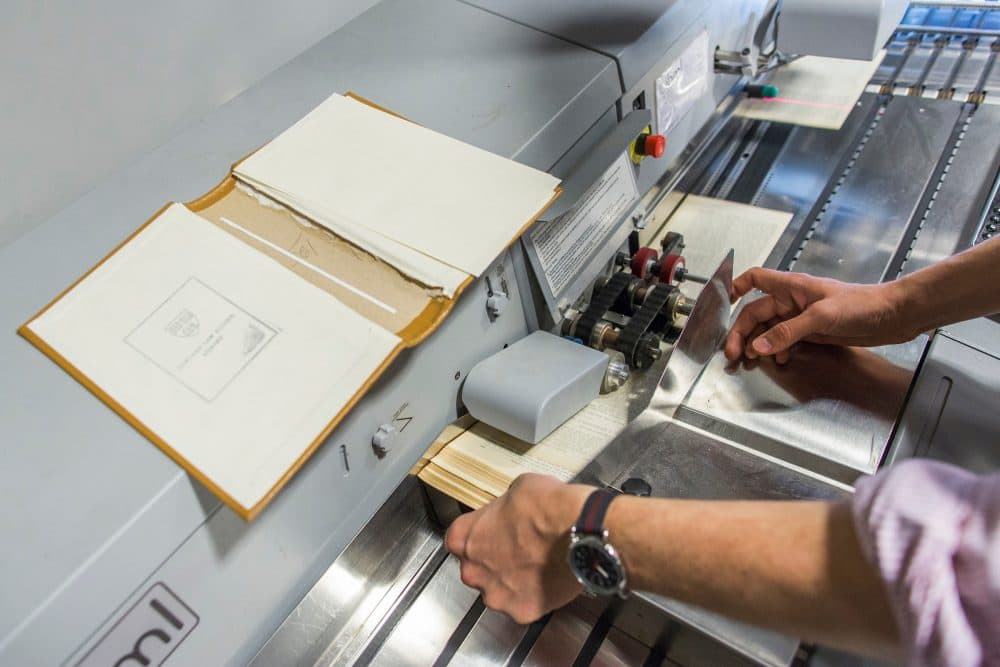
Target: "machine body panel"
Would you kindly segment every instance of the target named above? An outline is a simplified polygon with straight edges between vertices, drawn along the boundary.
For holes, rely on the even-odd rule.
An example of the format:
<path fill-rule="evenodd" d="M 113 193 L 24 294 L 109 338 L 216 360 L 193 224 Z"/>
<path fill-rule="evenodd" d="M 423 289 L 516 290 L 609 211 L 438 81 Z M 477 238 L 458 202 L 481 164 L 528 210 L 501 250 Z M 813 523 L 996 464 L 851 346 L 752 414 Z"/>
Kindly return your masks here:
<path fill-rule="evenodd" d="M 474 365 L 539 329 L 563 335 L 614 279 L 660 296 L 630 273 L 639 237 L 651 247 L 664 240 L 675 197 L 694 195 L 790 212 L 794 215 L 765 264 L 849 280 L 886 281 L 990 238 L 989 217 L 998 197 L 997 117 L 982 41 L 966 54 L 980 76 L 958 69 L 934 82 L 934 67 L 907 81 L 923 48 L 939 49 L 944 63 L 950 46 L 898 31 L 880 71 L 839 132 L 743 120 L 730 114 L 750 77 L 706 66 L 703 84 L 665 128 L 661 91 L 694 49 L 737 51 L 753 42 L 768 2 L 638 1 L 621 4 L 471 0 L 385 0 L 0 252 L 0 440 L 3 444 L 1 531 L 12 548 L 0 551 L 0 664 L 74 664 L 147 646 L 150 659 L 185 664 L 391 664 L 419 640 L 435 647 L 442 664 L 468 659 L 542 665 L 546 645 L 599 661 L 647 654 L 681 664 L 788 665 L 795 661 L 799 641 L 641 594 L 614 610 L 581 601 L 533 631 L 487 612 L 461 585 L 441 541 L 441 527 L 462 509 L 408 474 L 443 428 L 463 414 L 461 383 Z M 638 197 L 620 210 L 587 260 L 574 267 L 556 304 L 525 241 L 513 244 L 463 296 L 445 323 L 425 342 L 400 357 L 261 516 L 247 524 L 13 331 L 170 200 L 191 200 L 212 188 L 234 163 L 290 125 L 333 92 L 354 92 L 430 128 L 568 179 L 599 152 L 630 172 Z M 655 494 L 696 498 L 843 499 L 858 476 L 908 456 L 944 452 L 941 435 L 927 440 L 929 414 L 970 439 L 981 427 L 971 400 L 992 387 L 986 375 L 999 354 L 988 344 L 997 324 L 984 320 L 872 352 L 857 368 L 874 375 L 876 390 L 860 393 L 850 377 L 824 383 L 759 368 L 735 370 L 716 353 L 671 422 L 646 411 L 641 392 L 620 394 L 630 416 L 657 419 L 656 437 L 613 443 L 578 478 L 589 483 L 619 486 L 629 477 L 643 477 Z M 650 132 L 667 134 L 664 156 L 633 161 L 634 138 L 607 145 L 634 111 L 649 112 Z M 669 362 L 671 326 L 663 326 L 636 382 L 651 392 Z M 623 336 L 631 319 L 618 304 L 601 312 L 594 329 Z M 373 433 L 387 423 L 397 430 L 382 457 L 372 447 Z M 169 633 L 157 650 L 140 641 L 149 623 Z M 684 240 L 690 247 L 731 243 L 695 233 Z M 844 359 L 819 356 L 813 361 L 824 377 Z M 996 459 L 977 455 L 957 462 L 992 470 Z M 486 307 L 499 288 L 507 299 L 499 314 Z M 426 618 L 440 623 L 433 633 L 419 630 Z"/>

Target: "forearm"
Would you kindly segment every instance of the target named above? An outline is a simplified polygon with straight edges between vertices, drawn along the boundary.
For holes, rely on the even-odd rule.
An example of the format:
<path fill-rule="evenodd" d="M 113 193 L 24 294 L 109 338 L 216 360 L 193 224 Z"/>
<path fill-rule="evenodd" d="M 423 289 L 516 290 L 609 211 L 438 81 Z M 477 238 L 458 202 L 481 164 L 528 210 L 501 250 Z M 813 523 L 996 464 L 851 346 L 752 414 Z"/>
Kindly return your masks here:
<path fill-rule="evenodd" d="M 900 303 L 899 312 L 904 324 L 913 335 L 967 319 L 1000 312 L 1000 238 L 995 238 L 889 284 L 897 293 Z"/>
<path fill-rule="evenodd" d="M 628 571 L 630 588 L 656 593 L 802 638 L 870 654 L 892 657 L 898 649 L 897 632 L 882 584 L 860 551 L 848 505 L 811 502 L 730 502 L 645 499 L 621 497 L 612 505 L 607 522 L 611 542 L 622 552 Z"/>

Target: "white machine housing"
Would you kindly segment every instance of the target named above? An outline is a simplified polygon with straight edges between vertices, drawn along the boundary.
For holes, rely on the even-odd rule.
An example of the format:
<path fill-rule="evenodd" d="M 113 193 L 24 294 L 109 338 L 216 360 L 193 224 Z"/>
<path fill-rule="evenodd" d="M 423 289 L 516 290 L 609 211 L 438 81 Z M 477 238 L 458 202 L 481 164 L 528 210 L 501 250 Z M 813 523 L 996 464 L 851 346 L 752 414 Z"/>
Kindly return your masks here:
<path fill-rule="evenodd" d="M 810 0 L 784 0 L 780 11 L 779 22 L 778 45 L 781 51 L 788 53 L 861 60 L 871 60 L 882 49 L 891 33 L 899 23 L 910 3 L 906 0 Z"/>

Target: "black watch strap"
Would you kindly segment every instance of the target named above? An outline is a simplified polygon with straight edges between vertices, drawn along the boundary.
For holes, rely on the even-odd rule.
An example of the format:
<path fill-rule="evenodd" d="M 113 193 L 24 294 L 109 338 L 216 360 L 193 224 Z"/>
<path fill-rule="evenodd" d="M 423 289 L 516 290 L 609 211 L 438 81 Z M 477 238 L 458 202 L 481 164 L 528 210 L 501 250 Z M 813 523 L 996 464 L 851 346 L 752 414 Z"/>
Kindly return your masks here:
<path fill-rule="evenodd" d="M 608 509 L 612 501 L 617 497 L 617 493 L 608 489 L 598 489 L 591 493 L 586 500 L 580 515 L 574 527 L 577 534 L 603 535 L 604 530 L 604 520 Z"/>

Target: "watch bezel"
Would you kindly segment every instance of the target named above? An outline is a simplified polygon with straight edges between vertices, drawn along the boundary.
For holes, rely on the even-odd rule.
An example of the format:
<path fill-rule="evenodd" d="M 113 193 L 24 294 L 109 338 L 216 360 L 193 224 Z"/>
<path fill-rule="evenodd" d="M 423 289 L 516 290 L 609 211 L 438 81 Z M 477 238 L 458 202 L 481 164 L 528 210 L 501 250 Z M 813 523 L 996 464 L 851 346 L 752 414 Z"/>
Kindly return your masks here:
<path fill-rule="evenodd" d="M 618 552 L 607 540 L 608 532 L 604 531 L 602 535 L 584 534 L 578 534 L 574 526 L 571 531 L 569 548 L 567 554 L 567 562 L 571 572 L 587 593 L 597 596 L 608 597 L 613 596 L 626 597 L 627 576 L 623 562 Z M 575 550 L 585 546 L 594 548 L 604 553 L 610 560 L 616 569 L 619 581 L 615 587 L 604 587 L 595 585 L 584 576 L 576 567 L 573 557 Z"/>

